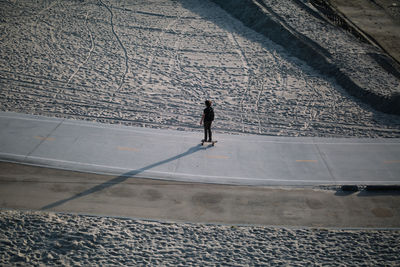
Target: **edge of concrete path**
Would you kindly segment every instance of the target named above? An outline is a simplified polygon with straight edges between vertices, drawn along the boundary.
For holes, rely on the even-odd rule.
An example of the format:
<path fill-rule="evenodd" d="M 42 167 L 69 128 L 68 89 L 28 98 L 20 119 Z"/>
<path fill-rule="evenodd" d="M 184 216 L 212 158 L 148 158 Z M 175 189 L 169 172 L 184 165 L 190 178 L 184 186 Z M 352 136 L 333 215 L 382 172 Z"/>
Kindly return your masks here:
<path fill-rule="evenodd" d="M 138 179 L 144 179 L 158 181 L 189 183 L 197 184 L 214 185 L 241 186 L 260 187 L 283 188 L 308 188 L 328 190 L 338 190 L 340 189 L 345 192 L 358 192 L 363 190 L 373 192 L 378 191 L 382 192 L 389 191 L 400 191 L 400 182 L 371 182 L 353 183 L 349 182 L 345 183 L 323 183 L 323 182 L 316 184 L 315 181 L 287 184 L 283 184 L 279 181 L 271 180 L 268 184 L 262 183 L 258 184 L 254 183 L 243 184 L 235 181 L 229 182 L 223 182 L 206 179 L 199 179 L 198 181 L 188 180 L 186 175 L 182 175 L 166 176 L 161 174 L 157 175 L 152 174 L 147 176 L 146 173 L 139 175 L 134 175 L 124 174 L 120 175 L 119 172 L 114 173 L 110 171 L 93 171 L 89 169 L 85 170 L 79 169 L 72 167 L 58 166 L 42 164 L 35 162 L 13 160 L 11 159 L 0 159 L 0 163 L 6 163 L 49 169 L 64 171 L 75 173 L 84 173 L 90 175 L 97 175 L 113 177 L 117 176 L 121 178 Z M 197 175 L 196 176 L 201 177 L 201 175 Z M 191 175 L 192 178 L 195 175 Z M 261 180 L 265 182 L 267 180 Z"/>
<path fill-rule="evenodd" d="M 331 188 L 343 185 L 339 185 L 334 183 L 323 183 L 323 181 L 316 186 L 315 181 L 303 181 L 296 183 L 286 184 L 282 185 L 282 180 L 272 180 L 260 179 L 260 184 L 253 181 L 257 178 L 251 178 L 252 183 L 248 183 L 244 184 L 239 182 L 241 180 L 246 180 L 250 178 L 230 177 L 222 177 L 225 181 L 212 180 L 212 178 L 220 178 L 217 176 L 207 176 L 207 178 L 202 178 L 202 175 L 183 174 L 165 175 L 161 173 L 151 172 L 148 173 L 144 172 L 139 175 L 121 174 L 118 171 L 114 172 L 110 170 L 111 168 L 107 168 L 103 171 L 99 170 L 93 171 L 92 168 L 77 168 L 75 162 L 72 167 L 60 166 L 56 166 L 53 164 L 45 164 L 46 160 L 41 163 L 36 160 L 31 161 L 26 159 L 19 161 L 11 158 L 7 159 L 3 158 L 0 162 L 16 164 L 34 167 L 44 168 L 72 172 L 113 177 L 117 176 L 121 178 L 140 179 L 145 179 L 157 181 L 166 181 L 188 183 L 198 184 L 217 185 L 246 186 L 259 187 L 292 188 L 308 188 L 312 187 Z M 369 185 L 396 185 L 391 183 L 381 183 L 376 183 L 364 184 L 357 184 L 357 186 L 361 187 Z M 192 178 L 196 177 L 200 178 L 197 181 L 189 180 L 188 177 Z M 122 170 L 122 168 L 117 168 L 116 166 L 115 170 Z M 127 172 L 132 170 L 126 169 Z M 267 180 L 268 184 L 265 183 Z"/>
<path fill-rule="evenodd" d="M 28 166 L 10 163 L 0 163 L 0 181 L 1 185 L 0 190 L 0 209 L 51 212 L 58 213 L 121 218 L 168 223 L 193 223 L 227 225 L 258 225 L 283 228 L 320 228 L 343 229 L 383 229 L 388 230 L 400 228 L 400 192 L 344 192 L 336 187 L 310 187 L 300 188 L 276 186 L 213 185 L 193 182 L 182 182 L 137 178 L 112 183 L 113 177 L 79 172 Z"/>

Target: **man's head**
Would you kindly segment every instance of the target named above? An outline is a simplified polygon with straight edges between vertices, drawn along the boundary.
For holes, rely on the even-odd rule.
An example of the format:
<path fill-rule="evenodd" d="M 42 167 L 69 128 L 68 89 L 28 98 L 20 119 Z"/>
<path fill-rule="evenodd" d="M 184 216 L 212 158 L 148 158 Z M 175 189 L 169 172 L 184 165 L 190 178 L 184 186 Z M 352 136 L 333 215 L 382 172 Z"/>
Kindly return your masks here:
<path fill-rule="evenodd" d="M 205 103 L 206 107 L 210 107 L 212 103 L 210 100 L 206 100 Z"/>

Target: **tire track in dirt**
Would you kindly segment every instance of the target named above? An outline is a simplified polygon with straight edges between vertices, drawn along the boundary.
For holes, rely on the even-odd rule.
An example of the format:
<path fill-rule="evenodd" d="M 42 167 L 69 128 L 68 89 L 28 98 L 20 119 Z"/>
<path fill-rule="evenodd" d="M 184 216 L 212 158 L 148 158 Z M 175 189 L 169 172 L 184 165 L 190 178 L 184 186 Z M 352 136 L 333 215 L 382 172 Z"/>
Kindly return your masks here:
<path fill-rule="evenodd" d="M 245 89 L 241 96 L 240 103 L 242 128 L 242 132 L 245 132 L 245 127 L 244 116 L 248 116 L 249 114 L 244 107 L 245 105 L 245 101 L 249 103 L 254 103 L 254 108 L 257 121 L 258 130 L 258 134 L 262 134 L 262 126 L 260 114 L 260 108 L 261 96 L 264 91 L 264 86 L 265 82 L 263 76 L 266 70 L 265 61 L 263 61 L 263 64 L 259 65 L 258 74 L 255 73 L 249 66 L 249 62 L 246 56 L 246 53 L 232 33 L 233 29 L 231 26 L 227 26 L 228 30 L 227 34 L 230 41 L 234 47 L 241 60 L 244 72 L 243 82 L 246 84 Z M 253 96 L 249 93 L 253 90 L 258 92 L 255 102 L 252 100 Z"/>
<path fill-rule="evenodd" d="M 39 19 L 41 15 L 42 14 L 48 10 L 54 7 L 60 3 L 58 2 L 60 1 L 56 0 L 49 5 L 38 12 L 38 14 L 36 14 L 36 18 L 34 22 L 33 22 L 31 26 L 32 28 L 33 36 L 32 40 L 34 44 L 34 45 L 38 46 L 37 42 L 36 44 L 37 36 L 37 30 L 39 22 Z M 53 55 L 56 59 L 57 57 L 53 50 L 48 46 L 49 50 Z"/>
<path fill-rule="evenodd" d="M 155 54 L 157 47 L 162 47 L 163 39 L 165 34 L 170 30 L 173 25 L 177 23 L 178 19 L 177 17 L 174 17 L 174 20 L 173 20 L 169 23 L 167 25 L 164 29 L 160 30 L 160 34 L 157 37 L 158 41 L 151 46 L 150 50 L 152 51 L 150 55 L 149 53 L 149 57 L 147 69 L 150 71 L 146 80 L 146 84 L 152 83 L 151 82 L 153 70 L 153 66 Z M 165 17 L 165 15 L 161 14 L 158 15 L 161 17 Z"/>
<path fill-rule="evenodd" d="M 105 7 L 108 11 L 110 14 L 110 23 L 112 32 L 119 44 L 122 50 L 123 50 L 125 62 L 125 69 L 122 75 L 120 82 L 117 89 L 114 91 L 113 95 L 114 95 L 120 91 L 125 82 L 125 78 L 127 74 L 129 69 L 128 56 L 127 51 L 125 47 L 122 43 L 114 28 L 114 24 L 113 20 L 114 14 L 112 10 L 112 4 L 111 7 L 110 7 L 102 2 L 102 0 L 99 0 L 100 5 Z"/>
<path fill-rule="evenodd" d="M 241 47 L 236 39 L 233 34 L 234 30 L 232 26 L 226 23 L 225 25 L 227 29 L 226 35 L 227 34 L 229 40 L 235 49 L 236 52 L 239 56 L 242 63 L 243 68 L 244 72 L 243 81 L 246 84 L 244 92 L 242 93 L 239 105 L 241 110 L 240 113 L 242 128 L 242 132 L 245 133 L 244 114 L 245 113 L 244 104 L 245 98 L 248 93 L 250 85 L 251 76 L 253 75 L 250 68 L 249 67 L 248 61 L 246 57 L 242 47 Z"/>
<path fill-rule="evenodd" d="M 70 77 L 66 85 L 68 87 L 75 75 L 78 73 L 82 66 L 86 64 L 90 58 L 93 51 L 95 47 L 94 39 L 91 31 L 88 25 L 88 20 L 89 10 L 86 15 L 85 20 L 86 27 L 90 37 L 91 42 L 91 46 L 87 56 L 85 60 L 81 63 L 78 66 L 76 70 Z"/>
<path fill-rule="evenodd" d="M 259 85 L 261 84 L 259 91 L 256 102 L 256 111 L 258 122 L 258 134 L 262 134 L 263 133 L 262 128 L 261 120 L 260 115 L 260 108 L 261 96 L 264 92 L 265 80 L 260 78 L 258 86 Z"/>
<path fill-rule="evenodd" d="M 169 65 L 168 70 L 171 80 L 177 81 L 181 86 L 182 84 L 179 75 L 185 73 L 182 67 L 182 63 L 180 57 L 181 48 L 182 44 L 182 38 L 187 34 L 188 28 L 192 25 L 193 21 L 196 17 L 185 16 L 184 13 L 188 11 L 184 11 L 179 13 L 175 16 L 172 16 L 176 19 L 175 23 L 181 22 L 184 18 L 183 28 L 179 30 L 175 29 L 171 29 L 175 37 L 173 46 L 167 50 L 169 54 L 170 59 L 168 65 Z M 192 90 L 183 89 L 185 94 L 188 96 L 193 96 Z M 185 85 L 183 88 L 187 88 Z M 186 22 L 188 19 L 189 23 Z M 174 72 L 175 69 L 175 74 Z"/>

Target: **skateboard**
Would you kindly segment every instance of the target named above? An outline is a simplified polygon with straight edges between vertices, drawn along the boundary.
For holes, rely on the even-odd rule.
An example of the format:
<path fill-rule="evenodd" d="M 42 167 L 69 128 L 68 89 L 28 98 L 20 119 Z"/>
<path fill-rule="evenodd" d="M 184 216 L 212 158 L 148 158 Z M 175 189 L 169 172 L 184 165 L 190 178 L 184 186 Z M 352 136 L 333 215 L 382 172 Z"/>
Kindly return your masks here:
<path fill-rule="evenodd" d="M 214 146 L 216 142 L 217 144 L 217 141 L 210 141 L 212 142 L 205 141 L 201 141 L 201 145 L 203 146 L 205 144 L 211 144 L 211 146 Z"/>

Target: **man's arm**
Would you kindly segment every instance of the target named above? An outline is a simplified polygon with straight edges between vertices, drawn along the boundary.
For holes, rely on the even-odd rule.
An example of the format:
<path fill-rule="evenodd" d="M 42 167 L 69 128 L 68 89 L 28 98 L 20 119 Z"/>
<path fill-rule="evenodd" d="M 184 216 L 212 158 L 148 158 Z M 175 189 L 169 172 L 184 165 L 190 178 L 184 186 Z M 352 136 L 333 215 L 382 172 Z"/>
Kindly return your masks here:
<path fill-rule="evenodd" d="M 200 124 L 201 126 L 203 122 L 205 117 L 205 114 L 203 114 L 200 122 Z"/>

